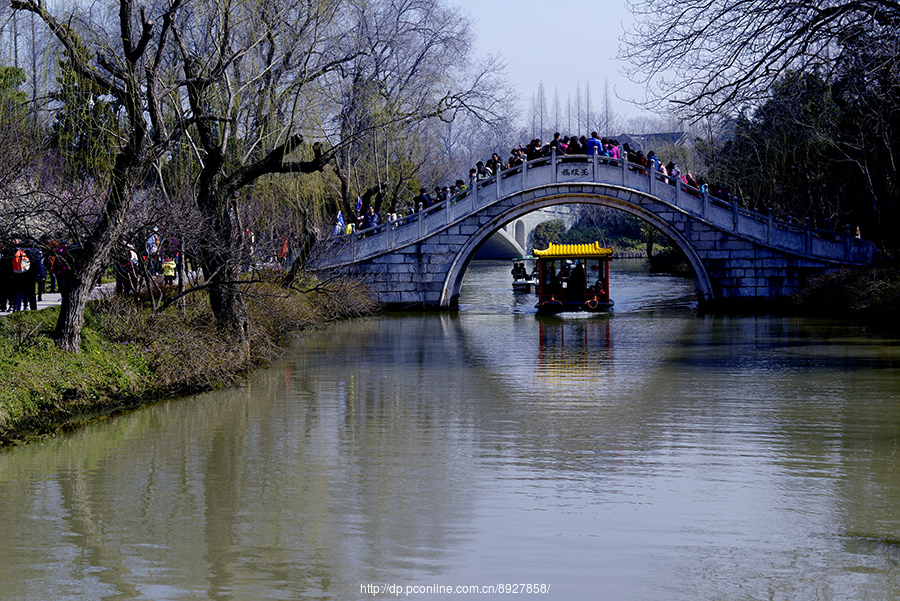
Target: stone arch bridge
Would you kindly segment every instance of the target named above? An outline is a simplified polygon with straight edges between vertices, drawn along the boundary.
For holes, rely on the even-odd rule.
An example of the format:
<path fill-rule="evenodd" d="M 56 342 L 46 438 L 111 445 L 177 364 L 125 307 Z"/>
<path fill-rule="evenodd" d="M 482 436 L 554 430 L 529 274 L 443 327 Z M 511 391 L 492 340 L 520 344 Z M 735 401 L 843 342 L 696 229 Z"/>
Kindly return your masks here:
<path fill-rule="evenodd" d="M 616 208 L 641 218 L 663 232 L 684 252 L 692 269 L 699 301 L 703 304 L 784 298 L 798 291 L 812 274 L 844 265 L 861 265 L 870 262 L 876 253 L 874 245 L 845 233 L 817 230 L 779 221 L 768 215 L 752 212 L 626 161 L 594 156 L 561 156 L 553 155 L 505 170 L 487 180 L 479 181 L 455 197 L 395 222 L 350 235 L 331 238 L 318 255 L 313 266 L 324 269 L 338 269 L 365 277 L 385 308 L 456 309 L 463 276 L 476 250 L 499 228 L 532 211 L 560 204 L 595 204 Z"/>

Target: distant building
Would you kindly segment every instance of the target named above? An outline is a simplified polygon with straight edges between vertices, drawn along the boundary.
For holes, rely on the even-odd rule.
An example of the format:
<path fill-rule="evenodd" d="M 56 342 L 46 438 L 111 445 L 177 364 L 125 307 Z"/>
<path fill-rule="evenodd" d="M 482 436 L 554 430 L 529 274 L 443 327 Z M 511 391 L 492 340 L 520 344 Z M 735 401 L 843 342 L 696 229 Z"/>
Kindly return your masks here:
<path fill-rule="evenodd" d="M 668 133 L 636 134 L 622 134 L 617 137 L 618 142 L 624 145 L 626 142 L 632 150 L 646 153 L 651 150 L 655 151 L 661 148 L 677 146 L 683 146 L 689 142 L 689 137 L 687 133 L 683 132 L 672 132 Z"/>

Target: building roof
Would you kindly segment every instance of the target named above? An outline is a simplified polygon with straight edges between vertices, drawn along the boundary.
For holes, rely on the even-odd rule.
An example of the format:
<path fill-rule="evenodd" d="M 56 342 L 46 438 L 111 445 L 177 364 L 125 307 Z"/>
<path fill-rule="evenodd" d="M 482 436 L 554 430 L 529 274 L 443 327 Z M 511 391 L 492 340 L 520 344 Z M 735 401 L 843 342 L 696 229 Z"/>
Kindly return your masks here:
<path fill-rule="evenodd" d="M 609 258 L 613 253 L 613 248 L 601 248 L 598 241 L 588 244 L 573 244 L 563 245 L 550 243 L 548 248 L 544 250 L 533 249 L 534 255 L 542 258 Z"/>

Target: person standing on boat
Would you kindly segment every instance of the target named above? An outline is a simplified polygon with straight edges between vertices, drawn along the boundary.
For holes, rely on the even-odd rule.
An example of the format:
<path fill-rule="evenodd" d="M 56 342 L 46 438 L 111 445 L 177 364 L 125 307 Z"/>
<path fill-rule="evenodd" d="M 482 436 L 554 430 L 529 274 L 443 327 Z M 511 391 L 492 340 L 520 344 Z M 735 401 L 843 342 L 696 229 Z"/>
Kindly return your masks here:
<path fill-rule="evenodd" d="M 511 271 L 514 281 L 523 280 L 527 280 L 528 276 L 527 271 L 523 262 L 517 261 Z"/>
<path fill-rule="evenodd" d="M 555 266 L 552 262 L 547 264 L 547 272 L 545 277 L 544 286 L 546 286 L 546 292 L 552 294 L 558 294 L 561 289 L 561 281 L 556 272 Z"/>
<path fill-rule="evenodd" d="M 571 273 L 567 290 L 569 296 L 575 300 L 582 300 L 584 297 L 586 276 L 584 267 L 581 260 L 579 260 Z"/>

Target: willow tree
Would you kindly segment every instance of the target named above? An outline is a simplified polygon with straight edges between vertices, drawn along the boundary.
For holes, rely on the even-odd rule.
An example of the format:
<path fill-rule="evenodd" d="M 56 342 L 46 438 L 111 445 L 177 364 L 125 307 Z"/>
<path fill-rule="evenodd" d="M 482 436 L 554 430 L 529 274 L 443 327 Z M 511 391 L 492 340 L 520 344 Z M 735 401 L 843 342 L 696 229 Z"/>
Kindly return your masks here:
<path fill-rule="evenodd" d="M 21 90 L 21 86 L 26 82 L 26 74 L 22 69 L 8 66 L 0 66 L 0 160 L 5 167 L 0 173 L 0 189 L 8 191 L 9 201 L 4 203 L 4 209 L 12 202 L 12 198 L 15 194 L 14 185 L 17 179 L 31 162 L 35 137 L 29 126 L 27 107 L 28 98 L 26 93 Z M 3 214 L 2 225 L 7 227 L 6 210 Z"/>
<path fill-rule="evenodd" d="M 319 143 L 312 146 L 312 156 L 303 155 L 304 138 L 299 129 L 308 124 L 318 83 L 326 74 L 352 59 L 356 51 L 341 43 L 346 32 L 341 21 L 343 3 L 336 0 L 286 2 L 278 0 L 251 3 L 212 2 L 195 5 L 194 27 L 178 29 L 178 52 L 186 85 L 187 98 L 185 118 L 189 115 L 194 125 L 187 133 L 199 160 L 196 183 L 197 205 L 204 222 L 198 250 L 212 309 L 219 329 L 239 345 L 247 344 L 251 327 L 243 294 L 242 259 L 247 243 L 247 229 L 241 220 L 241 203 L 252 201 L 251 186 L 262 177 L 274 174 L 307 174 L 322 170 L 328 159 Z"/>
<path fill-rule="evenodd" d="M 68 174 L 75 177 L 83 173 L 93 178 L 105 178 L 110 171 L 120 136 L 117 114 L 116 98 L 110 95 L 90 78 L 80 75 L 73 66 L 77 62 L 88 65 L 92 58 L 76 33 L 70 29 L 68 33 L 78 55 L 77 60 L 73 60 L 72 51 L 65 48 L 58 62 L 57 88 L 50 93 L 50 98 L 58 104 L 51 127 L 51 145 L 65 163 Z"/>
<path fill-rule="evenodd" d="M 505 79 L 503 66 L 495 57 L 477 57 L 474 52 L 474 33 L 468 19 L 455 8 L 437 0 L 376 0 L 354 3 L 350 16 L 354 36 L 347 41 L 357 49 L 356 57 L 328 79 L 335 113 L 333 124 L 324 123 L 337 156 L 333 166 L 340 181 L 344 211 L 353 214 L 356 195 L 386 182 L 388 186 L 384 191 L 387 202 L 396 203 L 411 181 L 442 160 L 438 139 L 442 131 L 441 122 L 452 121 L 461 114 L 491 124 L 501 123 L 511 112 L 514 96 Z"/>

